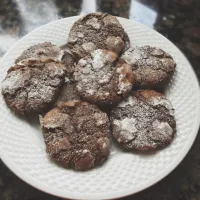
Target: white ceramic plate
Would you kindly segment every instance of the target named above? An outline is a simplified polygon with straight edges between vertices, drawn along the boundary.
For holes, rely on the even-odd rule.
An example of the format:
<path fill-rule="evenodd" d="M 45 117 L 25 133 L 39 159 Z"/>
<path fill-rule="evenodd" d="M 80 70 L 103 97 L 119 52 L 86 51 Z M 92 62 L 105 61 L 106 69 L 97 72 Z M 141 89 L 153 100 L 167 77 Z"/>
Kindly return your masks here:
<path fill-rule="evenodd" d="M 163 150 L 151 155 L 143 155 L 131 153 L 126 153 L 112 146 L 112 152 L 107 162 L 102 166 L 87 172 L 77 172 L 59 167 L 49 159 L 46 153 L 42 134 L 39 125 L 34 123 L 28 123 L 24 120 L 17 118 L 6 106 L 1 95 L 0 98 L 0 154 L 1 158 L 10 169 L 18 176 L 26 182 L 35 187 L 47 193 L 65 198 L 80 199 L 107 199 L 120 197 L 132 194 L 142 190 L 156 183 L 172 171 L 177 166 L 187 153 L 193 143 L 198 131 L 200 119 L 200 92 L 197 79 L 190 65 L 187 60 L 179 50 L 168 40 L 158 33 L 142 25 L 130 20 L 118 18 L 127 32 L 133 45 L 150 45 L 159 47 L 166 51 L 172 55 L 177 64 L 177 68 L 166 90 L 166 95 L 171 101 L 175 109 L 175 115 L 177 122 L 177 134 L 171 145 Z M 1 82 L 5 75 L 7 70 L 13 63 L 15 58 L 21 54 L 21 52 L 31 45 L 46 41 L 61 45 L 65 43 L 71 26 L 79 17 L 72 17 L 70 18 L 62 19 L 46 25 L 28 34 L 15 45 L 2 59 L 0 63 L 0 76 Z"/>

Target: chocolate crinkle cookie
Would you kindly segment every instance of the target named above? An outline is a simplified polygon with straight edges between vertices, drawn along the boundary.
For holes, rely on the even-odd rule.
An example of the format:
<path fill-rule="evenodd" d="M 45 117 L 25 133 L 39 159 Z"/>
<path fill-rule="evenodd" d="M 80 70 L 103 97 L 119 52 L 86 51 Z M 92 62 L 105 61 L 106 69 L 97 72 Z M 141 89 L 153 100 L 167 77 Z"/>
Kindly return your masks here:
<path fill-rule="evenodd" d="M 79 60 L 76 69 L 74 73 L 74 77 L 77 84 L 76 86 L 78 94 L 84 99 L 95 104 L 102 105 L 114 104 L 118 102 L 128 95 L 132 88 L 134 81 L 134 75 L 130 66 L 122 59 L 117 60 L 117 55 L 113 52 L 106 50 L 99 49 L 94 51 L 89 55 Z"/>
<path fill-rule="evenodd" d="M 46 151 L 52 158 L 63 166 L 69 168 L 73 168 L 76 170 L 86 170 L 94 167 L 104 162 L 109 154 L 109 120 L 106 113 L 102 112 L 94 105 L 90 104 L 86 102 L 76 101 L 69 101 L 67 102 L 63 102 L 59 104 L 45 115 L 42 121 L 42 128 L 45 141 L 46 145 Z"/>
<path fill-rule="evenodd" d="M 40 43 L 32 46 L 27 49 L 24 51 L 22 53 L 15 61 L 16 65 L 17 64 L 23 60 L 32 59 L 41 59 L 39 60 L 46 59 L 50 59 L 54 61 L 61 61 L 64 54 L 64 51 L 60 49 L 61 48 L 49 42 L 43 42 L 45 43 Z"/>
<path fill-rule="evenodd" d="M 111 111 L 110 116 L 112 129 L 112 133 L 114 138 L 119 144 L 121 146 L 127 149 L 136 150 L 147 151 L 162 148 L 168 145 L 172 140 L 176 131 L 176 123 L 174 117 L 174 111 L 170 102 L 165 96 L 152 90 L 138 90 L 128 97 L 125 101 L 121 102 L 118 106 Z"/>
<path fill-rule="evenodd" d="M 129 47 L 129 40 L 128 36 L 116 17 L 111 15 L 97 12 L 98 13 L 92 13 L 85 16 L 75 22 L 70 31 L 68 39 L 68 45 L 74 55 L 79 59 L 85 56 L 92 51 L 96 49 L 105 49 L 113 51 L 118 54 L 119 54 Z"/>
<path fill-rule="evenodd" d="M 132 47 L 127 50 L 121 57 L 122 58 L 130 65 L 132 66 L 133 71 L 135 75 L 135 86 L 139 88 L 148 88 L 159 87 L 163 85 L 165 83 L 175 70 L 176 64 L 171 56 L 167 53 L 161 49 L 154 47 L 146 46 L 142 46 L 144 47 Z"/>
<path fill-rule="evenodd" d="M 17 113 L 22 115 L 26 114 L 39 113 L 49 107 L 55 100 L 60 90 L 60 88 L 64 80 L 65 72 L 65 68 L 63 64 L 57 62 L 53 62 L 50 60 L 43 61 L 39 60 L 24 60 L 9 69 L 5 78 L 2 83 L 2 93 L 4 97 L 5 101 L 10 108 Z"/>

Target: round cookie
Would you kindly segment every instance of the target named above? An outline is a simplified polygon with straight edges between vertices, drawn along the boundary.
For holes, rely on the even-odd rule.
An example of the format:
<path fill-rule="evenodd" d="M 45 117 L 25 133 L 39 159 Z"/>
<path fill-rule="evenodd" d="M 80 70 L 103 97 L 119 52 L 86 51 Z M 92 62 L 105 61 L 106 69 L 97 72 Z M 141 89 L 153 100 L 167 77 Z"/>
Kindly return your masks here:
<path fill-rule="evenodd" d="M 111 111 L 110 116 L 112 129 L 112 133 L 115 140 L 123 147 L 127 149 L 144 151 L 155 150 L 167 146 L 172 140 L 176 131 L 176 123 L 174 117 L 174 111 L 170 102 L 165 96 L 152 90 L 138 90 L 131 95 L 124 101 L 122 102 L 116 107 Z"/>
<path fill-rule="evenodd" d="M 95 104 L 101 105 L 105 105 L 112 104 L 119 102 L 123 98 L 128 95 L 132 88 L 134 80 L 134 76 L 131 68 L 125 61 L 121 59 L 117 60 L 117 55 L 113 52 L 99 49 L 94 51 L 89 55 L 79 60 L 74 75 L 75 80 L 78 84 L 76 85 L 79 96 L 86 100 Z"/>
<path fill-rule="evenodd" d="M 139 88 L 152 88 L 158 86 L 163 85 L 165 82 L 172 74 L 175 69 L 176 65 L 172 57 L 161 49 L 154 47 L 146 46 L 142 46 L 144 47 L 135 47 L 130 48 L 121 56 L 128 64 L 132 66 L 133 71 L 135 75 L 135 86 Z"/>
<path fill-rule="evenodd" d="M 24 51 L 22 53 L 15 61 L 16 64 L 24 60 L 31 59 L 51 59 L 55 61 L 61 61 L 62 57 L 63 57 L 64 51 L 60 49 L 61 48 L 49 42 L 43 42 L 45 43 L 40 43 L 36 45 L 34 45 L 30 47 Z"/>
<path fill-rule="evenodd" d="M 63 102 L 59 104 L 45 115 L 42 121 L 42 128 L 46 146 L 46 151 L 52 158 L 63 166 L 69 168 L 73 168 L 76 170 L 86 170 L 94 167 L 104 162 L 107 158 L 109 154 L 109 133 L 110 129 L 109 120 L 107 114 L 98 109 L 95 105 L 90 104 L 86 102 L 76 101 L 69 101 L 67 102 Z"/>
<path fill-rule="evenodd" d="M 85 16 L 75 22 L 70 31 L 68 39 L 68 45 L 75 57 L 79 59 L 84 57 L 92 51 L 96 49 L 105 49 L 113 51 L 118 54 L 122 53 L 125 49 L 129 48 L 130 44 L 128 36 L 122 26 L 119 22 L 117 18 L 111 15 L 97 12 L 98 13 L 92 13 Z"/>
<path fill-rule="evenodd" d="M 24 115 L 24 114 L 39 113 L 41 112 L 54 102 L 60 90 L 60 88 L 64 80 L 65 72 L 65 68 L 63 64 L 46 60 L 45 62 L 38 60 L 24 60 L 9 69 L 5 78 L 2 83 L 2 93 L 4 97 L 5 101 L 10 108 L 17 113 Z"/>

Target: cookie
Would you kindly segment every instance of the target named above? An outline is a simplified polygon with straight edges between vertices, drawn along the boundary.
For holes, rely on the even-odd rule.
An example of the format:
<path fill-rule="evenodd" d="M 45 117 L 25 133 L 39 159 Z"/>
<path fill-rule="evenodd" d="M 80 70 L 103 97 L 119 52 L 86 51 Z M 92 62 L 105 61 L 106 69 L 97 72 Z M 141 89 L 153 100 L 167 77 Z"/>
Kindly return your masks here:
<path fill-rule="evenodd" d="M 123 59 L 117 60 L 117 55 L 113 52 L 106 50 L 99 49 L 94 51 L 89 55 L 79 60 L 76 69 L 74 73 L 74 77 L 77 84 L 77 91 L 80 97 L 81 97 L 87 101 L 100 105 L 104 105 L 113 104 L 118 102 L 128 95 L 132 88 L 134 80 L 134 76 L 131 68 Z"/>
<path fill-rule="evenodd" d="M 106 113 L 102 112 L 94 105 L 90 104 L 86 102 L 76 101 L 68 101 L 70 102 L 61 103 L 50 111 L 45 115 L 42 121 L 42 128 L 46 146 L 46 151 L 55 161 L 59 163 L 63 166 L 68 168 L 72 168 L 76 170 L 86 170 L 94 167 L 104 162 L 107 158 L 109 154 L 109 120 Z"/>
<path fill-rule="evenodd" d="M 45 62 L 38 60 L 25 60 L 17 64 L 9 69 L 5 78 L 2 83 L 2 93 L 4 97 L 5 101 L 10 108 L 17 113 L 22 115 L 26 114 L 39 113 L 49 107 L 55 100 L 60 90 L 60 88 L 64 80 L 65 72 L 65 68 L 63 64 L 46 60 Z"/>
<path fill-rule="evenodd" d="M 174 117 L 174 111 L 170 102 L 164 95 L 156 92 L 152 90 L 138 90 L 131 95 L 124 101 L 123 101 L 115 108 L 111 111 L 110 115 L 112 130 L 112 134 L 115 140 L 123 147 L 127 149 L 134 150 L 148 151 L 166 147 L 167 145 L 171 143 L 176 131 L 176 123 Z"/>
<path fill-rule="evenodd" d="M 169 54 L 165 52 L 161 49 L 154 47 L 146 46 L 142 46 L 144 47 L 138 47 L 130 48 L 121 56 L 128 64 L 132 66 L 133 71 L 135 75 L 135 86 L 139 88 L 152 88 L 157 87 L 163 85 L 166 81 L 172 74 L 175 70 L 176 64 L 173 59 Z"/>
<path fill-rule="evenodd" d="M 27 49 L 24 51 L 22 53 L 15 61 L 16 64 L 22 61 L 22 60 L 31 59 L 44 59 L 48 58 L 53 60 L 56 61 L 61 61 L 62 57 L 63 57 L 64 51 L 62 51 L 58 46 L 51 44 L 53 43 L 47 42 L 43 42 L 45 43 L 40 43 L 32 46 Z"/>
<path fill-rule="evenodd" d="M 97 12 L 98 13 L 92 13 L 85 16 L 75 22 L 70 31 L 68 39 L 68 45 L 75 57 L 79 59 L 82 58 L 94 50 L 99 49 L 105 49 L 110 50 L 118 54 L 119 54 L 129 47 L 129 40 L 128 36 L 122 26 L 119 22 L 117 18 L 111 15 Z"/>

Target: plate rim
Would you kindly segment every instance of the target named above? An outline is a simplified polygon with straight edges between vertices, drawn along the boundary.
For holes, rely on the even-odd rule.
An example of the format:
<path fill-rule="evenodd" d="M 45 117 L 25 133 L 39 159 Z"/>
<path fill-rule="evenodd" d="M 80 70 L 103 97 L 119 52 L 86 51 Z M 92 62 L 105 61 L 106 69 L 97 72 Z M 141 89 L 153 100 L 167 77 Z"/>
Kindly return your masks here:
<path fill-rule="evenodd" d="M 173 171 L 180 163 L 185 157 L 188 153 L 192 146 L 195 140 L 198 133 L 200 121 L 200 104 L 199 102 L 196 114 L 196 124 L 194 124 L 192 132 L 193 132 L 193 137 L 190 137 L 185 145 L 185 148 L 179 153 L 171 164 L 165 170 L 161 172 L 152 179 L 139 186 L 135 188 L 131 187 L 122 191 L 118 192 L 110 192 L 112 193 L 107 192 L 103 194 L 101 193 L 95 193 L 94 196 L 89 195 L 81 194 L 80 193 L 76 194 L 72 192 L 65 191 L 63 192 L 54 188 L 50 188 L 33 177 L 25 173 L 10 159 L 6 152 L 5 153 L 0 145 L 0 158 L 3 162 L 15 175 L 28 184 L 37 189 L 51 195 L 63 198 L 78 199 L 85 199 L 89 200 L 96 199 L 112 199 L 121 198 L 127 196 L 132 195 L 148 188 L 154 185 L 160 181 Z M 157 34 L 164 39 L 168 41 L 180 54 L 184 61 L 190 69 L 189 71 L 190 75 L 194 78 L 193 82 L 195 83 L 195 87 L 199 89 L 198 92 L 197 97 L 200 103 L 200 88 L 198 79 L 196 74 L 194 70 L 188 60 L 185 56 L 172 42 L 162 35 L 153 29 L 150 28 L 143 24 L 139 23 L 134 20 L 132 20 L 120 17 L 116 17 L 122 20 L 127 20 L 139 25 L 140 26 L 150 30 Z M 62 20 L 65 21 L 65 20 L 76 19 L 80 18 L 82 15 L 75 16 L 59 19 L 46 24 L 35 29 L 30 32 L 23 37 L 12 46 L 4 55 L 1 59 L 0 63 L 3 61 L 13 48 L 14 48 L 23 40 L 34 32 L 37 32 L 38 30 Z"/>

